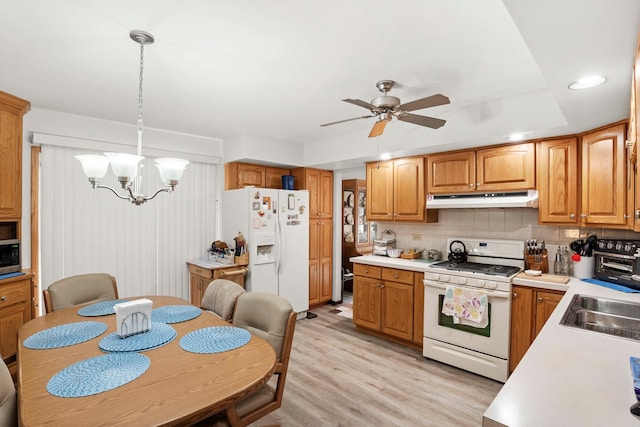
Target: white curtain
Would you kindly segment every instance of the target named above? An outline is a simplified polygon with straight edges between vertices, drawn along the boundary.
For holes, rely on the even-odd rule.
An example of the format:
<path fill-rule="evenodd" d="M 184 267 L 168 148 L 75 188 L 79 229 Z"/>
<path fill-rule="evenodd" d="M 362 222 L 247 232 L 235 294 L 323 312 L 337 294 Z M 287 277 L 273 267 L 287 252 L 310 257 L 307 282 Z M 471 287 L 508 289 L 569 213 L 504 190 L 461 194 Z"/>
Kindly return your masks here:
<path fill-rule="evenodd" d="M 202 258 L 215 238 L 216 220 L 218 165 L 191 161 L 174 193 L 161 193 L 154 199 L 139 206 L 118 198 L 107 189 L 93 190 L 74 154 L 97 154 L 83 149 L 43 145 L 40 160 L 40 243 L 41 287 L 46 288 L 51 283 L 61 278 L 84 273 L 105 272 L 116 277 L 120 296 L 169 295 L 189 300 L 189 278 L 186 261 Z M 162 185 L 152 158 L 147 157 L 142 168 L 143 193 L 150 195 Z M 110 170 L 102 183 L 120 190 L 120 185 Z"/>

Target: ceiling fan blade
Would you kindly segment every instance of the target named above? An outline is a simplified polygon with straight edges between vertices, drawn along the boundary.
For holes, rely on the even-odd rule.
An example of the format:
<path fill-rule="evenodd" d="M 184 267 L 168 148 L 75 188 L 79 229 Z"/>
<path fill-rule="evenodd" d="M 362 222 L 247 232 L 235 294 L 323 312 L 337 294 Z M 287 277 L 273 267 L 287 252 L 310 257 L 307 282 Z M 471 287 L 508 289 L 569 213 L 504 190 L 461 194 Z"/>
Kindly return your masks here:
<path fill-rule="evenodd" d="M 424 116 L 412 114 L 407 113 L 407 114 L 397 116 L 399 120 L 419 125 L 429 127 L 435 129 L 442 127 L 446 122 L 446 120 L 440 119 Z"/>
<path fill-rule="evenodd" d="M 450 102 L 449 98 L 445 96 L 440 94 L 436 94 L 428 97 L 409 102 L 405 104 L 400 105 L 397 109 L 404 111 L 412 111 L 447 104 L 451 103 Z"/>
<path fill-rule="evenodd" d="M 366 108 L 373 111 L 378 109 L 374 105 L 358 99 L 345 99 L 342 101 L 346 102 L 365 108 Z"/>
<path fill-rule="evenodd" d="M 333 122 L 322 124 L 320 125 L 321 127 L 328 126 L 341 123 L 347 122 L 355 120 L 364 119 L 373 117 L 377 117 L 375 115 L 371 115 L 369 116 L 364 116 L 347 119 Z"/>
<path fill-rule="evenodd" d="M 380 136 L 383 132 L 385 128 L 388 121 L 384 120 L 380 120 L 375 123 L 369 135 L 367 136 L 370 138 Z"/>

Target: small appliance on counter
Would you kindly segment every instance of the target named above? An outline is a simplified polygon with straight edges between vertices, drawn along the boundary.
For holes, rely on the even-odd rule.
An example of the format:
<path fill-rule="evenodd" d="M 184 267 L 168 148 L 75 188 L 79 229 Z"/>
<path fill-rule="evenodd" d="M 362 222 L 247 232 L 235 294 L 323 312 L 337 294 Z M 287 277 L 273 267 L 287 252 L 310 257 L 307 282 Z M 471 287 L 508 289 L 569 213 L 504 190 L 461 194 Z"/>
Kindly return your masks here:
<path fill-rule="evenodd" d="M 388 256 L 388 249 L 396 249 L 396 237 L 395 232 L 390 230 L 386 230 L 381 233 L 380 239 L 373 239 L 374 244 L 373 255 Z"/>

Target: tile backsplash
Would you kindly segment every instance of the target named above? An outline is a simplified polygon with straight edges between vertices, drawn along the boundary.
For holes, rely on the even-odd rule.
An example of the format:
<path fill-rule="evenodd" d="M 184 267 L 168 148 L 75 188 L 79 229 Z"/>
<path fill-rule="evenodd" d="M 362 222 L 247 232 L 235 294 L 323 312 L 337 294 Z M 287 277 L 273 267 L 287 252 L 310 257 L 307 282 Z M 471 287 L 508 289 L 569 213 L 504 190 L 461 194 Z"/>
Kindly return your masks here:
<path fill-rule="evenodd" d="M 439 222 L 431 224 L 399 223 L 377 222 L 377 239 L 383 230 L 393 230 L 396 234 L 396 247 L 401 248 L 417 247 L 440 250 L 444 255 L 447 251 L 446 242 L 448 237 L 520 240 L 524 241 L 534 238 L 545 241 L 547 245 L 556 246 L 568 246 L 570 242 L 594 234 L 601 238 L 634 239 L 640 240 L 640 233 L 626 230 L 574 227 L 563 227 L 543 225 L 538 225 L 538 210 L 530 208 L 494 208 L 490 209 L 444 209 L 439 211 Z"/>

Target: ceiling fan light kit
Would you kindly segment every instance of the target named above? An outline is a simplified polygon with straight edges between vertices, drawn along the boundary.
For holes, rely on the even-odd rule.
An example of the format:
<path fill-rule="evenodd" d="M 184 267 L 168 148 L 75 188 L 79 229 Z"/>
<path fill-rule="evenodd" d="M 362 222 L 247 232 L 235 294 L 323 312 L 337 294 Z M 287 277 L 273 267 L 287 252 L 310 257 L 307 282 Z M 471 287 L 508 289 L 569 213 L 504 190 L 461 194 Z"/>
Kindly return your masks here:
<path fill-rule="evenodd" d="M 323 124 L 320 126 L 327 126 L 346 122 L 350 121 L 375 117 L 378 119 L 374 125 L 369 135 L 370 138 L 380 136 L 383 132 L 386 126 L 387 122 L 391 121 L 394 116 L 399 120 L 418 125 L 435 129 L 442 127 L 446 122 L 445 120 L 436 118 L 407 113 L 407 112 L 441 105 L 450 104 L 449 98 L 443 95 L 438 94 L 412 101 L 405 104 L 402 104 L 399 98 L 387 94 L 393 87 L 395 82 L 391 80 L 381 80 L 376 83 L 376 87 L 384 94 L 375 98 L 369 103 L 358 99 L 344 99 L 344 101 L 370 110 L 371 115 L 358 117 Z"/>

